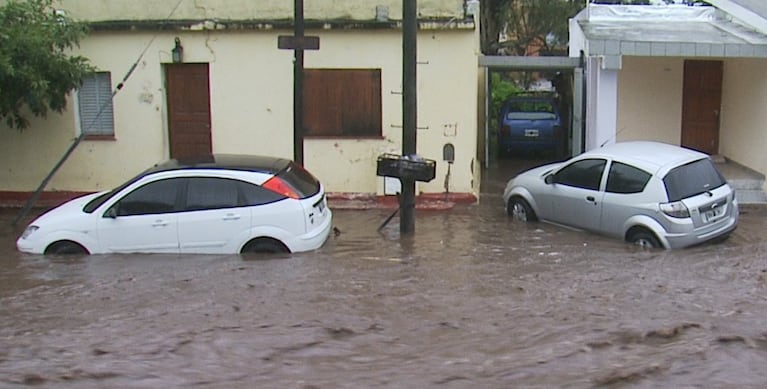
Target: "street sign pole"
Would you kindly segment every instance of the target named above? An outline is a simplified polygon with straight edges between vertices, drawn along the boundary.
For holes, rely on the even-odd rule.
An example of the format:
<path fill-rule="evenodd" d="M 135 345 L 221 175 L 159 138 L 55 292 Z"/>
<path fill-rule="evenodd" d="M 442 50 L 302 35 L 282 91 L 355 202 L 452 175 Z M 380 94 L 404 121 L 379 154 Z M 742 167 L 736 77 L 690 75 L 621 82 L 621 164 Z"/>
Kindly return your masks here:
<path fill-rule="evenodd" d="M 294 159 L 299 165 L 304 165 L 304 153 L 303 142 L 304 138 L 303 119 L 303 91 L 304 69 L 304 50 L 319 50 L 319 37 L 315 36 L 304 36 L 304 9 L 303 0 L 295 0 L 294 7 L 294 36 L 278 36 L 278 49 L 294 50 L 294 84 L 293 91 L 294 109 L 293 113 L 294 123 L 293 139 L 294 139 Z"/>

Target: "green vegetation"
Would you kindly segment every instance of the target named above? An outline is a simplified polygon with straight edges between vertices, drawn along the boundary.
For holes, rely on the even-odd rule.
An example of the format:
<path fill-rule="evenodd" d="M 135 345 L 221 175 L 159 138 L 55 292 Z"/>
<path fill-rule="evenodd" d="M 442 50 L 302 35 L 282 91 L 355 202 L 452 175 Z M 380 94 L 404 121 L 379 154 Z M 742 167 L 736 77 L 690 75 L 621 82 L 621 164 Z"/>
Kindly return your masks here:
<path fill-rule="evenodd" d="M 501 73 L 497 72 L 491 72 L 490 74 L 491 104 L 489 116 L 489 128 L 491 129 L 491 133 L 495 133 L 495 129 L 497 129 L 500 112 L 503 104 L 507 98 L 524 90 L 520 88 L 513 81 L 503 77 Z"/>
<path fill-rule="evenodd" d="M 0 7 L 0 117 L 9 127 L 21 130 L 29 126 L 29 120 L 24 116 L 29 113 L 44 118 L 49 111 L 61 112 L 65 109 L 69 92 L 80 85 L 84 77 L 93 71 L 86 58 L 70 55 L 71 51 L 87 33 L 87 27 L 70 19 L 66 15 L 52 7 L 52 0 L 12 0 Z"/>

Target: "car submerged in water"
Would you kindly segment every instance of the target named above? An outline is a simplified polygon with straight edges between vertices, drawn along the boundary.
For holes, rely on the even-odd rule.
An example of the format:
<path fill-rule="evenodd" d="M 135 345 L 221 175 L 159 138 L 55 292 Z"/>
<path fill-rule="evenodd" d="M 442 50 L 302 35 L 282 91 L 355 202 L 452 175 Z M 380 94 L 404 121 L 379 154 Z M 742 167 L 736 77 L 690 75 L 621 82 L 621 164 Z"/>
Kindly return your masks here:
<path fill-rule="evenodd" d="M 503 195 L 506 211 L 513 219 L 526 222 L 541 220 L 615 237 L 644 247 L 663 248 L 681 248 L 727 237 L 738 226 L 739 208 L 735 194 L 707 154 L 677 146 L 658 142 L 635 141 L 612 144 L 589 151 L 565 161 L 533 168 L 518 175 L 508 182 Z"/>
<path fill-rule="evenodd" d="M 218 154 L 187 160 L 170 160 L 152 167 L 113 190 L 81 196 L 49 211 L 32 222 L 17 241 L 19 251 L 42 254 L 161 253 L 187 253 L 224 254 L 258 252 L 285 253 L 314 250 L 322 246 L 331 231 L 332 213 L 328 207 L 323 185 L 309 172 L 289 159 L 260 156 Z"/>

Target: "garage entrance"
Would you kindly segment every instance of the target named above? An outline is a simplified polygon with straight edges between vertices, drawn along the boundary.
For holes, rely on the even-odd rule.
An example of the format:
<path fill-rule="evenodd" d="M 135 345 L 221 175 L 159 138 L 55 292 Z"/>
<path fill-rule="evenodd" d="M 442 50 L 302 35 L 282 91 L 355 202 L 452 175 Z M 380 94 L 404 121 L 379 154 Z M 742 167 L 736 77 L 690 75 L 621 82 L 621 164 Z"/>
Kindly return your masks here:
<path fill-rule="evenodd" d="M 582 58 L 560 57 L 481 56 L 479 63 L 485 69 L 484 132 L 479 144 L 484 145 L 484 149 L 478 152 L 486 168 L 498 160 L 528 158 L 547 158 L 551 160 L 561 160 L 584 151 L 584 69 Z"/>

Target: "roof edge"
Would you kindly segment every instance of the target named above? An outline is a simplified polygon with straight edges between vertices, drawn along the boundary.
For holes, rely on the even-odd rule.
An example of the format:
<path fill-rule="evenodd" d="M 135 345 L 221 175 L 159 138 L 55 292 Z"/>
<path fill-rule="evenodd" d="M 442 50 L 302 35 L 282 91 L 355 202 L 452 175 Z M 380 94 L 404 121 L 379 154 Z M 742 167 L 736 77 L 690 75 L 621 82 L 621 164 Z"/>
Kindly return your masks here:
<path fill-rule="evenodd" d="M 755 29 L 761 33 L 767 34 L 767 17 L 763 16 L 756 12 L 731 0 L 707 0 L 710 4 L 721 10 L 735 19 L 741 24 L 748 26 Z"/>
<path fill-rule="evenodd" d="M 293 19 L 273 20 L 259 20 L 253 19 L 241 20 L 191 19 L 189 20 L 112 20 L 88 22 L 89 28 L 93 31 L 155 31 L 159 30 L 180 31 L 249 30 L 265 31 L 270 30 L 290 30 L 294 28 Z M 336 20 L 306 20 L 304 24 L 306 29 L 317 30 L 365 30 L 402 29 L 402 21 L 379 21 L 373 20 L 367 21 L 338 19 Z M 419 30 L 474 30 L 476 26 L 473 19 L 458 20 L 454 18 L 419 19 Z"/>

